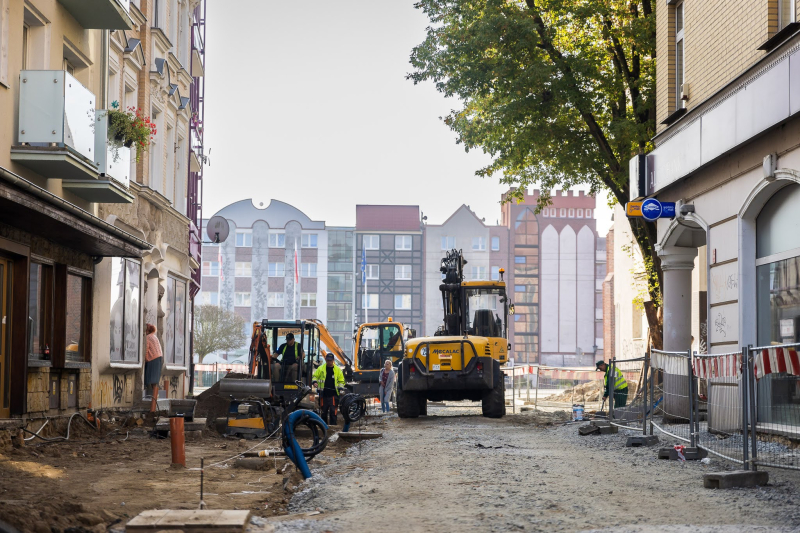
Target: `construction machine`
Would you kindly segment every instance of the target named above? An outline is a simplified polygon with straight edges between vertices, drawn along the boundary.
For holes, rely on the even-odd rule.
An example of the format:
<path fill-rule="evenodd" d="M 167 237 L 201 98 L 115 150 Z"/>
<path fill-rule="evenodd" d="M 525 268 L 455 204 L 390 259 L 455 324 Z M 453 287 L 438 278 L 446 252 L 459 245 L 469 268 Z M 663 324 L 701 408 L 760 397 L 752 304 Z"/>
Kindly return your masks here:
<path fill-rule="evenodd" d="M 353 364 L 352 391 L 366 397 L 378 397 L 380 372 L 384 365 L 386 360 L 390 360 L 393 366 L 397 366 L 398 362 L 403 358 L 407 341 L 415 336 L 415 331 L 403 323 L 394 322 L 390 316 L 386 322 L 373 322 L 360 324 L 354 337 L 355 355 Z"/>
<path fill-rule="evenodd" d="M 460 250 L 453 249 L 441 260 L 442 283 L 440 287 L 444 311 L 443 322 L 433 337 L 410 339 L 406 344 L 404 357 L 399 365 L 397 384 L 397 407 L 400 418 L 413 418 L 426 414 L 427 401 L 457 401 L 462 400 L 481 401 L 483 417 L 499 418 L 505 415 L 505 385 L 501 365 L 507 362 L 510 349 L 508 341 L 508 316 L 515 311 L 509 301 L 501 268 L 499 281 L 464 281 L 463 268 L 467 263 Z"/>

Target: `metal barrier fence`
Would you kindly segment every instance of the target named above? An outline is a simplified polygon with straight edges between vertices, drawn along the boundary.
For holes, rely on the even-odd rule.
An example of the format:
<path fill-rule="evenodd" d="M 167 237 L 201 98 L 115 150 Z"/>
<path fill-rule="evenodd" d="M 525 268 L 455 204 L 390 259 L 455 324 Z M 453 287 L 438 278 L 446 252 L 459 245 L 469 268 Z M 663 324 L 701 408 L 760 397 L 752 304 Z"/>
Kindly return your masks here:
<path fill-rule="evenodd" d="M 532 404 L 536 408 L 547 408 L 571 410 L 574 404 L 582 404 L 587 409 L 600 409 L 602 397 L 602 376 L 593 367 L 556 367 L 537 365 L 523 365 L 512 367 L 502 368 L 509 380 L 506 387 L 506 397 L 524 401 L 527 404 Z"/>
<path fill-rule="evenodd" d="M 610 368 L 609 375 L 608 395 L 609 409 L 609 422 L 617 427 L 641 431 L 645 435 L 647 428 L 646 419 L 648 411 L 649 400 L 648 393 L 649 355 L 641 358 L 629 359 L 612 359 L 609 363 Z M 621 374 L 624 378 L 627 386 L 618 390 L 614 390 L 617 373 Z"/>
<path fill-rule="evenodd" d="M 650 426 L 662 433 L 694 446 L 692 426 L 694 422 L 694 397 L 691 393 L 692 385 L 691 353 L 687 352 L 670 352 L 658 350 L 651 348 L 650 362 L 652 369 L 652 376 L 650 380 L 651 395 Z"/>

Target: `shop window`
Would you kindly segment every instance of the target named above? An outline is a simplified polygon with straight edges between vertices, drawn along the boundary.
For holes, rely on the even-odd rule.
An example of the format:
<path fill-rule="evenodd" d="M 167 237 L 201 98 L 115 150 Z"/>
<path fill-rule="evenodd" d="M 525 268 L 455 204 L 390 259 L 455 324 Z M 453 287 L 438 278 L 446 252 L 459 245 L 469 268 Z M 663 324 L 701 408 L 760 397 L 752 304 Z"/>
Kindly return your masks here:
<path fill-rule="evenodd" d="M 53 341 L 53 266 L 31 262 L 29 277 L 29 339 L 28 346 L 30 360 L 50 360 Z"/>
<path fill-rule="evenodd" d="M 110 336 L 110 361 L 135 363 L 139 361 L 141 321 L 141 310 L 140 305 L 141 297 L 140 278 L 141 264 L 135 261 L 122 258 L 111 258 L 111 267 Z"/>
<path fill-rule="evenodd" d="M 65 326 L 65 362 L 85 362 L 89 361 L 90 354 L 88 353 L 90 321 L 89 317 L 91 302 L 90 281 L 86 278 L 68 272 L 66 277 Z"/>
<path fill-rule="evenodd" d="M 163 336 L 165 363 L 183 367 L 185 360 L 186 320 L 186 283 L 171 277 L 167 277 L 167 289 L 164 296 L 166 305 L 161 304 L 165 309 L 164 322 L 165 326 Z"/>

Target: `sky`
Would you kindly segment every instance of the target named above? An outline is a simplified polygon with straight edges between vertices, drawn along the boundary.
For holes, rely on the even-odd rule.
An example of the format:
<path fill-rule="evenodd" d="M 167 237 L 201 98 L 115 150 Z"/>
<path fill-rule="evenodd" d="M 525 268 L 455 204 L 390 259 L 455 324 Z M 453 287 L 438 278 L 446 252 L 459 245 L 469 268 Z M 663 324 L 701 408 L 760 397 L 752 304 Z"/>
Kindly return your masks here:
<path fill-rule="evenodd" d="M 330 226 L 354 226 L 356 204 L 418 204 L 430 224 L 441 224 L 463 203 L 492 225 L 500 219 L 500 195 L 508 189 L 495 178 L 478 178 L 474 173 L 491 159 L 479 150 L 467 153 L 440 119 L 460 104 L 457 100 L 444 98 L 431 83 L 415 85 L 404 77 L 411 71 L 409 59 L 412 48 L 423 41 L 428 20 L 409 0 L 343 0 L 339 1 L 211 0 L 207 1 L 205 151 L 211 161 L 204 174 L 203 215 L 206 219 L 230 203 L 246 198 L 267 204 L 271 198 L 287 202 Z M 603 197 L 598 199 L 598 231 L 603 237 L 610 226 L 611 211 Z"/>

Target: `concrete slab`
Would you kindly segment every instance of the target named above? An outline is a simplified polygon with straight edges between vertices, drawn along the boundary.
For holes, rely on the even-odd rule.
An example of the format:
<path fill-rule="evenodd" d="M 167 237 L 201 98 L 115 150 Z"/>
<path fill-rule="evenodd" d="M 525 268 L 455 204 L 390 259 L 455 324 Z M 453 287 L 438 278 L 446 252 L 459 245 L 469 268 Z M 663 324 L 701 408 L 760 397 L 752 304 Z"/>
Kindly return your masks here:
<path fill-rule="evenodd" d="M 649 436 L 637 436 L 629 437 L 626 443 L 626 447 L 636 447 L 649 446 L 654 445 L 659 443 L 659 438 L 654 435 Z"/>
<path fill-rule="evenodd" d="M 708 456 L 707 452 L 701 448 L 696 448 L 686 447 L 683 452 L 684 458 L 687 460 L 700 460 Z M 658 458 L 668 460 L 680 460 L 677 451 L 672 447 L 667 447 L 663 448 L 660 448 L 658 452 Z"/>
<path fill-rule="evenodd" d="M 206 532 L 223 533 L 241 533 L 249 522 L 250 512 L 245 510 L 149 510 L 141 513 L 126 524 L 126 531 L 182 531 L 186 533 L 202 533 Z"/>
<path fill-rule="evenodd" d="M 738 470 L 740 471 L 721 472 L 711 473 L 703 475 L 703 483 L 705 488 L 718 489 L 741 488 L 760 486 L 767 485 L 769 480 L 768 472 L 764 471 L 752 471 Z"/>
<path fill-rule="evenodd" d="M 585 424 L 587 425 L 579 426 L 578 431 L 579 435 L 584 436 L 595 434 L 600 434 L 600 428 L 593 424 Z"/>

